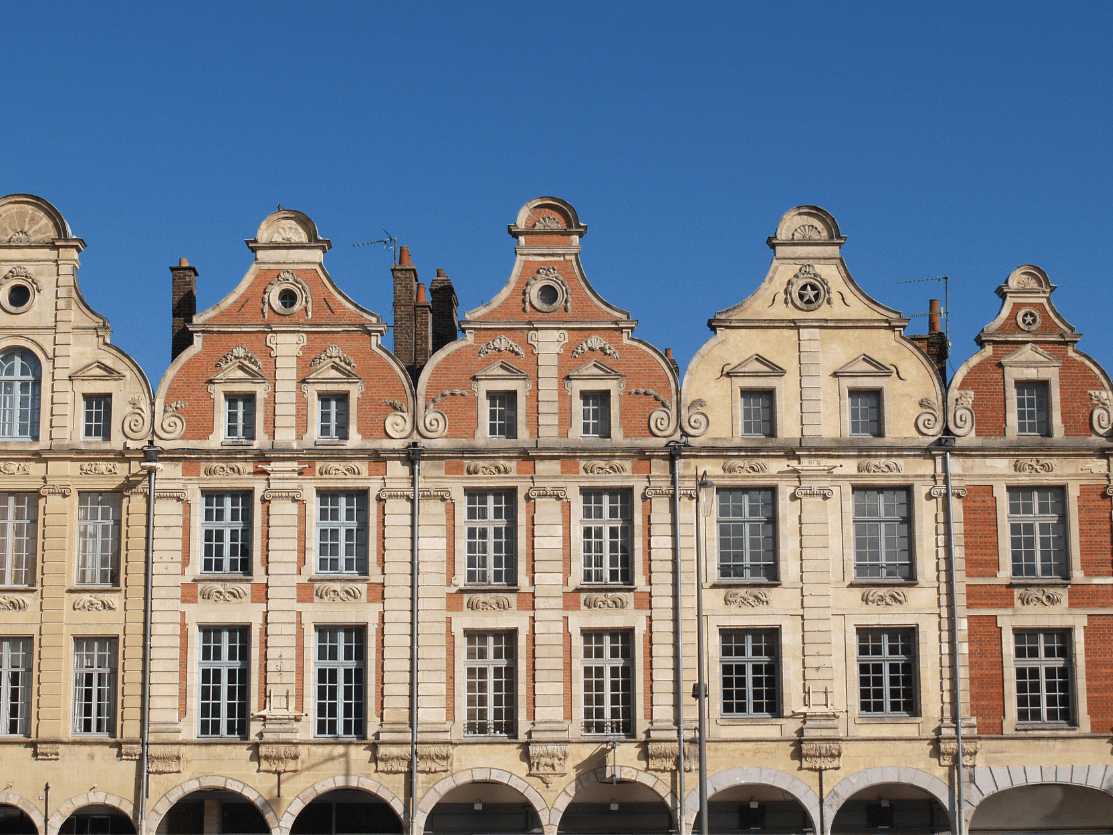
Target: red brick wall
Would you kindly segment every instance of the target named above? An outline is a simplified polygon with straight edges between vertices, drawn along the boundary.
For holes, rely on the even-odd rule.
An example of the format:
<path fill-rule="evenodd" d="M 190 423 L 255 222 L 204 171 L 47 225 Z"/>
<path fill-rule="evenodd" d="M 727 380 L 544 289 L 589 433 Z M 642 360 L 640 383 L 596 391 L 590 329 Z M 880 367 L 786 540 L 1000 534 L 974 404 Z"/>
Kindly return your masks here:
<path fill-rule="evenodd" d="M 1113 730 L 1113 615 L 1090 615 L 1085 629 L 1086 663 L 1086 684 L 1087 704 L 1091 722 L 1091 732 L 1106 734 Z"/>
<path fill-rule="evenodd" d="M 991 486 L 985 485 L 972 485 L 967 487 L 967 496 L 962 500 L 966 571 L 968 577 L 996 577 L 999 568 L 998 525 L 996 503 Z"/>
<path fill-rule="evenodd" d="M 1110 498 L 1105 495 L 1105 487 L 1098 485 L 1084 485 L 1079 488 L 1078 511 L 1079 536 L 1081 551 L 1081 564 L 1083 573 L 1088 576 L 1113 576 L 1113 522 L 1111 522 L 1111 511 Z"/>
<path fill-rule="evenodd" d="M 970 711 L 976 717 L 978 734 L 1001 734 L 1004 711 L 1004 695 L 1001 640 L 1001 629 L 997 626 L 995 616 L 969 616 L 968 621 L 970 668 Z"/>

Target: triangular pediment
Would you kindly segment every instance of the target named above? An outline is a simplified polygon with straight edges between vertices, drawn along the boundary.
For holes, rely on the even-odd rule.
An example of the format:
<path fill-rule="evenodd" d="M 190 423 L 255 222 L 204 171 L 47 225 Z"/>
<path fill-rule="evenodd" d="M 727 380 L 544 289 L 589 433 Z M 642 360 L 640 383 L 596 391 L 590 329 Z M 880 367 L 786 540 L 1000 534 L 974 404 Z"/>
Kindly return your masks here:
<path fill-rule="evenodd" d="M 567 375 L 567 379 L 573 380 L 578 379 L 621 379 L 623 375 L 619 372 L 602 362 L 598 361 L 592 361 L 571 372 Z"/>
<path fill-rule="evenodd" d="M 99 361 L 95 361 L 70 375 L 70 379 L 99 380 L 120 380 L 124 378 L 124 374 L 105 364 Z"/>
<path fill-rule="evenodd" d="M 1061 367 L 1061 360 L 1030 343 L 1022 347 L 1000 360 L 1001 366 L 1020 367 Z"/>
<path fill-rule="evenodd" d="M 833 372 L 834 376 L 870 376 L 874 377 L 891 376 L 894 372 L 893 368 L 873 358 L 866 354 L 862 354 L 855 359 Z"/>
<path fill-rule="evenodd" d="M 308 383 L 331 382 L 358 382 L 362 379 L 356 372 L 343 363 L 331 361 L 327 361 L 320 364 L 317 368 L 304 378 L 303 382 Z"/>
<path fill-rule="evenodd" d="M 221 370 L 210 379 L 210 383 L 219 384 L 254 383 L 265 384 L 269 383 L 268 378 L 260 371 L 256 369 L 246 362 L 234 361 L 224 366 Z"/>
<path fill-rule="evenodd" d="M 758 354 L 754 354 L 731 368 L 724 371 L 724 376 L 733 377 L 765 377 L 782 376 L 786 373 L 785 369 Z"/>
<path fill-rule="evenodd" d="M 499 361 L 478 372 L 472 378 L 476 380 L 504 379 L 523 380 L 528 380 L 530 375 L 505 361 Z"/>

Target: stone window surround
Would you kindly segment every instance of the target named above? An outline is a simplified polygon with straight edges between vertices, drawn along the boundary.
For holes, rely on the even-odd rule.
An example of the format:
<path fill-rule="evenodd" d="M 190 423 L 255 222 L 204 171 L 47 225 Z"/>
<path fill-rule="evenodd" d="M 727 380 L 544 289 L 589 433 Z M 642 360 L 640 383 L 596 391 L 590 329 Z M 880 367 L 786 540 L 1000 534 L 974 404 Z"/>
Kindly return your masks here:
<path fill-rule="evenodd" d="M 528 394 L 531 388 L 531 380 L 527 374 L 508 364 L 499 362 L 473 375 L 471 387 L 476 394 L 477 419 L 474 434 L 475 439 L 500 441 L 512 444 L 530 438 L 528 415 Z M 488 413 L 487 394 L 495 392 L 513 392 L 516 396 L 516 421 L 517 439 L 490 438 L 488 434 Z"/>
<path fill-rule="evenodd" d="M 357 402 L 364 389 L 362 383 L 357 380 L 349 381 L 330 380 L 318 382 L 304 382 L 301 389 L 307 400 L 307 428 L 301 440 L 320 446 L 348 447 L 363 439 L 358 430 L 358 415 Z M 348 399 L 348 437 L 344 439 L 323 439 L 318 437 L 320 426 L 320 398 L 325 395 L 346 395 Z"/>
<path fill-rule="evenodd" d="M 851 391 L 878 391 L 880 395 L 880 415 L 881 431 L 880 438 L 888 438 L 893 436 L 895 430 L 890 421 L 891 410 L 889 386 L 888 380 L 893 374 L 892 370 L 884 371 L 880 369 L 876 371 L 834 372 L 838 380 L 839 394 L 840 427 L 841 437 L 859 439 L 870 436 L 852 435 L 850 431 L 850 420 L 849 395 Z"/>
<path fill-rule="evenodd" d="M 1027 362 L 1006 357 L 1001 360 L 1003 371 L 1005 395 L 1005 437 L 1011 439 L 1048 437 L 1046 436 L 1018 435 L 1018 422 L 1016 392 L 1016 384 L 1020 382 L 1035 381 L 1046 382 L 1048 391 L 1048 425 L 1051 438 L 1061 438 L 1066 435 L 1062 419 L 1059 382 L 1059 361 Z"/>
<path fill-rule="evenodd" d="M 261 498 L 263 489 L 251 475 L 231 478 L 206 478 L 187 487 L 187 498 L 193 511 L 190 515 L 190 536 L 189 572 L 192 582 L 202 583 L 217 582 L 233 582 L 246 583 L 264 575 L 260 560 L 263 546 L 261 518 Z M 228 573 L 202 573 L 203 549 L 202 527 L 204 512 L 203 493 L 214 493 L 237 492 L 250 494 L 252 515 L 251 524 L 251 574 Z"/>
<path fill-rule="evenodd" d="M 730 384 L 732 432 L 733 437 L 759 437 L 748 435 L 742 435 L 742 412 L 741 395 L 743 391 L 767 391 L 772 393 L 773 409 L 773 438 L 785 438 L 783 389 L 782 382 L 786 371 L 756 354 L 725 373 Z"/>
<path fill-rule="evenodd" d="M 267 604 L 246 602 L 235 604 L 221 604 L 217 611 L 207 603 L 187 604 L 182 606 L 187 634 L 187 650 L 182 661 L 185 665 L 187 698 L 185 716 L 175 723 L 182 729 L 184 739 L 197 739 L 207 743 L 216 742 L 244 743 L 243 738 L 199 737 L 200 719 L 199 708 L 200 700 L 199 676 L 200 662 L 200 628 L 207 627 L 247 628 L 249 636 L 249 673 L 248 696 L 250 710 L 248 720 L 248 739 L 254 739 L 262 721 L 253 716 L 262 697 L 262 679 L 259 673 L 259 663 L 262 659 L 261 630 L 257 627 L 262 621 Z M 295 695 L 291 689 L 291 703 Z M 203 584 L 208 577 L 198 580 Z"/>
<path fill-rule="evenodd" d="M 47 391 L 53 376 L 53 356 L 35 341 L 23 337 L 5 335 L 0 350 L 0 354 L 12 349 L 22 348 L 31 352 L 40 364 L 40 393 L 38 439 L 29 441 L 12 438 L 0 438 L 0 445 L 9 444 L 20 446 L 48 442 L 54 401 Z M 98 444 L 104 446 L 111 446 L 113 442 L 83 442 Z M 74 419 L 70 432 L 80 429 Z M 83 412 L 81 416 L 83 424 Z"/>
<path fill-rule="evenodd" d="M 303 572 L 311 581 L 366 582 L 371 578 L 372 572 L 379 572 L 376 539 L 378 502 L 365 483 L 354 479 L 346 483 L 322 483 L 318 478 L 302 490 L 306 512 L 306 557 Z M 318 530 L 320 525 L 319 500 L 320 494 L 357 493 L 364 496 L 366 515 L 366 541 L 365 570 L 361 572 L 322 572 L 319 568 L 319 552 Z"/>
<path fill-rule="evenodd" d="M 208 389 L 213 402 L 213 428 L 208 440 L 224 447 L 255 447 L 270 441 L 270 437 L 266 431 L 264 416 L 265 412 L 264 403 L 272 388 L 265 380 L 253 381 L 238 379 L 225 382 L 214 378 L 209 384 Z M 225 437 L 227 410 L 227 397 L 235 395 L 254 395 L 255 436 L 253 440 L 229 439 Z"/>
<path fill-rule="evenodd" d="M 838 488 L 841 492 L 842 517 L 841 532 L 845 545 L 842 549 L 843 559 L 843 582 L 849 586 L 896 586 L 903 587 L 918 584 L 933 577 L 935 572 L 925 561 L 934 558 L 934 551 L 929 544 L 935 542 L 935 518 L 934 501 L 919 509 L 917 498 L 925 494 L 929 486 L 905 481 L 878 481 L 876 476 L 871 476 L 869 480 L 845 484 Z M 856 556 L 855 551 L 853 494 L 857 489 L 905 490 L 908 494 L 911 579 L 890 578 L 870 579 L 857 579 L 855 570 Z"/>
<path fill-rule="evenodd" d="M 803 692 L 802 666 L 794 661 L 786 646 L 792 654 L 803 645 L 802 627 L 804 622 L 800 616 L 786 617 L 782 614 L 747 609 L 743 620 L 737 615 L 711 615 L 707 617 L 707 629 L 705 645 L 708 649 L 707 668 L 710 721 L 708 731 L 711 738 L 751 737 L 756 736 L 778 738 L 793 734 L 798 724 L 791 714 L 802 707 L 798 695 Z M 721 645 L 720 632 L 725 629 L 775 629 L 779 636 L 778 681 L 780 717 L 722 716 Z"/>
<path fill-rule="evenodd" d="M 570 398 L 570 423 L 567 434 L 568 439 L 582 439 L 605 443 L 622 440 L 623 434 L 620 401 L 620 397 L 625 387 L 625 379 L 623 375 L 606 367 L 602 363 L 592 362 L 582 368 L 568 374 L 565 380 L 565 388 Z M 606 438 L 586 437 L 582 435 L 582 417 L 581 394 L 589 392 L 602 392 L 610 394 L 610 435 Z"/>
<path fill-rule="evenodd" d="M 571 739 L 587 741 L 612 738 L 607 736 L 585 735 L 582 730 L 584 718 L 584 694 L 583 671 L 584 663 L 583 638 L 584 632 L 631 632 L 631 658 L 632 733 L 627 737 L 612 737 L 634 740 L 644 738 L 648 722 L 644 717 L 645 691 L 644 675 L 648 659 L 644 651 L 645 647 L 647 612 L 624 610 L 627 614 L 613 614 L 607 610 L 589 610 L 569 619 L 568 628 L 571 638 L 571 651 L 570 668 L 573 680 L 572 691 L 564 697 L 571 699 L 572 719 L 570 733 Z"/>
<path fill-rule="evenodd" d="M 632 591 L 646 588 L 646 582 L 643 547 L 642 508 L 643 501 L 640 490 L 637 486 L 604 481 L 596 484 L 584 479 L 575 484 L 576 489 L 569 491 L 569 500 L 572 504 L 571 511 L 570 573 L 565 591 L 571 592 L 580 591 L 585 593 L 613 589 Z M 583 567 L 583 493 L 596 491 L 611 492 L 628 490 L 631 494 L 631 517 L 630 584 L 600 583 L 585 583 Z"/>
<path fill-rule="evenodd" d="M 844 635 L 846 706 L 849 719 L 848 737 L 900 737 L 929 735 L 940 722 L 941 683 L 937 672 L 940 655 L 938 614 L 888 611 L 870 612 L 862 611 L 833 621 L 837 624 L 841 619 L 845 626 Z M 915 641 L 916 698 L 917 716 L 862 715 L 859 708 L 858 630 L 879 628 L 897 630 L 908 629 L 913 630 Z"/>
<path fill-rule="evenodd" d="M 738 483 L 731 476 L 717 475 L 715 479 L 715 494 L 708 503 L 707 514 L 701 521 L 703 541 L 703 553 L 707 555 L 703 568 L 703 581 L 705 589 L 713 587 L 755 586 L 777 586 L 789 582 L 799 582 L 798 570 L 793 573 L 793 568 L 799 565 L 798 555 L 792 560 L 786 559 L 785 548 L 782 532 L 790 530 L 792 523 L 788 499 L 793 488 L 761 481 Z M 757 578 L 720 578 L 718 572 L 719 562 L 718 511 L 718 492 L 724 490 L 746 490 L 750 489 L 770 490 L 773 494 L 774 548 L 776 580 L 768 580 Z"/>
<path fill-rule="evenodd" d="M 453 648 L 453 669 L 455 684 L 454 720 L 451 727 L 451 739 L 504 739 L 503 737 L 465 736 L 464 731 L 467 717 L 466 632 L 514 632 L 516 649 L 515 676 L 517 735 L 510 739 L 520 741 L 526 739 L 531 724 L 527 721 L 526 707 L 529 699 L 525 661 L 527 657 L 529 643 L 533 636 L 529 628 L 532 611 L 466 611 L 462 613 L 449 613 L 446 619 L 451 625 Z"/>
<path fill-rule="evenodd" d="M 1086 690 L 1087 679 L 1086 670 L 1085 633 L 1088 617 L 1086 613 L 1064 612 L 1033 614 L 1022 612 L 996 615 L 996 623 L 1001 630 L 1002 652 L 1002 673 L 1004 697 L 1004 717 L 1002 721 L 1002 733 L 1006 734 L 1035 732 L 1042 733 L 1061 731 L 1068 734 L 1091 733 Z M 1070 633 L 1071 658 L 1070 662 L 1071 674 L 1073 725 L 1050 724 L 1019 724 L 1017 720 L 1015 665 L 1015 631 L 1065 630 Z"/>
<path fill-rule="evenodd" d="M 70 713 L 68 720 L 63 719 L 71 737 L 79 739 L 120 739 L 123 716 L 123 682 L 121 649 L 124 645 L 124 637 L 120 629 L 98 629 L 91 627 L 73 629 L 69 637 L 69 651 L 64 653 L 67 667 L 64 682 L 68 682 L 68 690 Z M 103 641 L 108 640 L 114 641 L 114 663 L 112 687 L 109 723 L 112 729 L 107 732 L 98 732 L 78 733 L 75 726 L 76 718 L 77 694 L 75 690 L 76 680 L 76 651 L 77 641 L 84 639 Z"/>
<path fill-rule="evenodd" d="M 300 739 L 331 741 L 341 744 L 355 743 L 372 739 L 382 718 L 374 714 L 377 641 L 381 641 L 377 626 L 382 604 L 363 605 L 357 609 L 329 610 L 302 610 L 302 690 L 304 719 L 300 724 L 298 735 Z M 364 734 L 360 737 L 319 737 L 315 735 L 316 717 L 316 699 L 317 629 L 330 627 L 356 627 L 364 630 Z M 292 706 L 295 700 L 295 687 L 290 687 Z"/>
<path fill-rule="evenodd" d="M 206 623 L 197 625 L 190 634 L 192 638 L 190 658 L 192 665 L 186 680 L 194 687 L 186 691 L 194 696 L 193 701 L 194 714 L 192 727 L 197 739 L 207 742 L 231 741 L 242 743 L 251 738 L 252 714 L 257 712 L 251 709 L 258 704 L 252 687 L 260 677 L 253 663 L 258 658 L 257 635 L 261 630 L 252 628 L 252 623 Z M 201 699 L 200 676 L 201 662 L 200 658 L 201 628 L 230 630 L 231 629 L 246 629 L 248 637 L 248 656 L 242 668 L 246 670 L 248 679 L 247 700 L 246 735 L 242 737 L 238 736 L 214 735 L 200 736 L 200 703 Z M 234 666 L 225 662 L 212 665 L 228 669 Z M 222 690 L 227 688 L 227 681 L 222 681 Z"/>
<path fill-rule="evenodd" d="M 114 449 L 119 448 L 124 438 L 122 426 L 127 407 L 123 385 L 124 375 L 97 377 L 75 376 L 69 377 L 73 392 L 74 416 L 71 434 L 71 442 L 80 443 L 84 448 L 103 448 Z M 107 396 L 110 400 L 112 413 L 110 417 L 109 437 L 103 440 L 87 438 L 84 433 L 85 397 L 91 395 Z M 43 406 L 49 408 L 48 399 L 44 397 L 41 402 L 40 415 L 41 422 Z"/>
<path fill-rule="evenodd" d="M 1079 483 L 1048 480 L 1034 481 L 1030 479 L 994 483 L 992 486 L 998 520 L 997 531 L 999 562 L 997 578 L 1013 580 L 1008 504 L 1008 489 L 1022 487 L 1055 487 L 1063 489 L 1066 503 L 1065 516 L 1068 575 L 1066 579 L 1050 577 L 1016 578 L 1015 582 L 1022 584 L 1061 584 L 1083 577 L 1078 526 L 1070 521 L 1079 519 L 1078 512 Z"/>
<path fill-rule="evenodd" d="M 451 488 L 455 517 L 455 529 L 452 533 L 455 540 L 455 557 L 453 565 L 445 567 L 450 570 L 449 582 L 453 591 L 486 590 L 515 592 L 532 588 L 532 577 L 526 576 L 524 569 L 524 557 L 530 545 L 526 538 L 526 525 L 524 515 L 532 505 L 527 500 L 528 486 L 509 485 L 497 476 L 485 477 L 475 477 L 466 484 Z M 466 580 L 467 574 L 467 494 L 472 492 L 512 492 L 515 499 L 515 583 L 506 585 L 468 584 Z"/>

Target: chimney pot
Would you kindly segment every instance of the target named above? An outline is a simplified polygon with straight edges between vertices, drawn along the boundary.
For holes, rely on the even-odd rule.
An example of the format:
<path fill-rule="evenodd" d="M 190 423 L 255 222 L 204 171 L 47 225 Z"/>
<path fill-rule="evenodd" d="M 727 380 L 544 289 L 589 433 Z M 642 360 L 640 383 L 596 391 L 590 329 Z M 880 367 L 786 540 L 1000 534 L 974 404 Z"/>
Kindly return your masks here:
<path fill-rule="evenodd" d="M 438 268 L 436 272 L 437 277 L 447 277 L 446 274 L 445 270 L 441 268 Z"/>
<path fill-rule="evenodd" d="M 181 267 L 185 267 L 189 266 L 189 261 L 185 258 L 180 258 L 179 261 L 179 266 Z"/>
<path fill-rule="evenodd" d="M 929 315 L 928 319 L 929 325 L 929 333 L 936 333 L 940 332 L 940 303 L 938 299 L 931 299 L 929 302 Z"/>
<path fill-rule="evenodd" d="M 407 246 L 399 246 L 399 265 L 411 265 L 411 257 Z"/>
<path fill-rule="evenodd" d="M 427 303 L 428 301 L 425 285 L 419 282 L 417 285 L 416 297 L 416 301 L 418 304 Z"/>
<path fill-rule="evenodd" d="M 665 351 L 666 358 L 671 359 L 669 360 L 673 359 L 673 353 L 671 348 L 666 348 Z"/>

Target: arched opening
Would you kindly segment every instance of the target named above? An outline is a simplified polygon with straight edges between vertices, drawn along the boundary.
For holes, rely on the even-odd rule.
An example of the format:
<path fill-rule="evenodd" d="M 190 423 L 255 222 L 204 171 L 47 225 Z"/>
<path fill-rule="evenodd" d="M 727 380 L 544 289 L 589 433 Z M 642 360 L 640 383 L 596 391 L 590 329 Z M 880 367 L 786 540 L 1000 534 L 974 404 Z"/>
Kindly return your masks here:
<path fill-rule="evenodd" d="M 499 782 L 472 782 L 456 787 L 444 795 L 432 809 L 425 823 L 424 831 L 426 835 L 471 835 L 475 833 L 541 833 L 542 826 L 539 816 L 531 803 L 516 789 Z"/>
<path fill-rule="evenodd" d="M 0 353 L 0 440 L 19 440 L 28 441 L 39 440 L 39 420 L 41 365 L 33 353 L 25 349 L 16 348 Z"/>
<path fill-rule="evenodd" d="M 370 833 L 402 833 L 402 821 L 386 801 L 371 793 L 355 789 L 338 789 L 321 795 L 305 806 L 295 819 L 291 827 L 291 835 L 366 835 Z"/>
<path fill-rule="evenodd" d="M 92 804 L 80 808 L 68 816 L 59 829 L 59 835 L 136 835 L 136 829 L 131 819 L 118 808 L 106 805 Z"/>
<path fill-rule="evenodd" d="M 9 804 L 0 804 L 0 835 L 38 835 L 38 830 L 34 822 L 27 814 L 17 807 Z"/>
<path fill-rule="evenodd" d="M 578 791 L 561 816 L 558 832 L 570 835 L 600 835 L 618 833 L 666 833 L 675 831 L 674 819 L 671 811 L 658 794 L 643 784 L 633 782 L 608 781 L 588 784 Z"/>
<path fill-rule="evenodd" d="M 1036 784 L 1003 790 L 984 799 L 978 806 L 969 825 L 969 833 L 993 833 L 997 835 L 1027 835 L 1031 833 L 1113 833 L 1113 797 L 1101 790 L 1086 787 L 1060 784 Z"/>
<path fill-rule="evenodd" d="M 758 784 L 742 784 L 725 789 L 710 797 L 708 803 L 710 811 L 708 823 L 709 832 L 723 834 L 741 833 L 747 835 L 752 832 L 775 833 L 782 835 L 801 835 L 814 832 L 814 825 L 806 809 L 792 794 L 776 787 Z M 692 830 L 699 830 L 701 823 L 697 813 Z"/>
<path fill-rule="evenodd" d="M 901 833 L 905 835 L 926 835 L 952 831 L 948 811 L 928 792 L 911 785 L 895 783 L 873 785 L 856 793 L 843 803 L 835 816 L 831 830 L 834 835 L 849 835 L 885 833 Z"/>
<path fill-rule="evenodd" d="M 159 824 L 156 835 L 270 835 L 271 830 L 264 817 L 254 803 L 235 792 L 215 789 L 195 791 L 178 800 L 167 812 Z"/>

